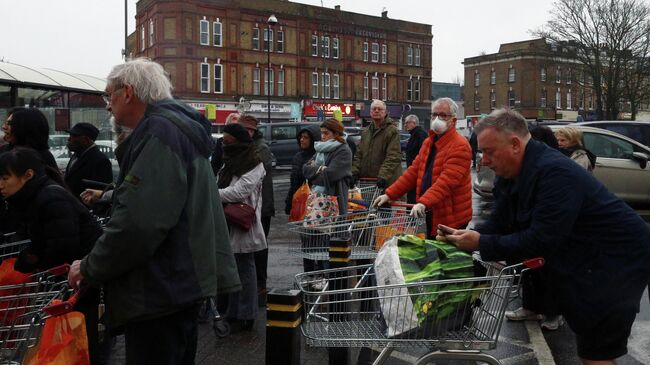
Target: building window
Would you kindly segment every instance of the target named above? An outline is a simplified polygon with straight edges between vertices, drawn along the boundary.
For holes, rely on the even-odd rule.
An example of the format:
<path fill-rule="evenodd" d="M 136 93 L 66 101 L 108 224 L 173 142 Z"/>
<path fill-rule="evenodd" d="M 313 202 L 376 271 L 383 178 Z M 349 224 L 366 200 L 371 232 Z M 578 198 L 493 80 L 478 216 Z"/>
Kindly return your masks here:
<path fill-rule="evenodd" d="M 474 98 L 474 109 L 475 111 L 479 111 L 480 109 L 480 100 L 478 95 L 478 91 L 475 91 Z"/>
<path fill-rule="evenodd" d="M 266 68 L 265 71 L 264 94 L 267 95 L 274 95 L 274 70 L 272 69 Z"/>
<path fill-rule="evenodd" d="M 200 66 L 200 75 L 201 81 L 200 79 L 201 91 L 203 93 L 207 93 L 210 91 L 210 87 L 209 82 L 210 84 L 209 64 L 207 63 L 201 63 Z"/>
<path fill-rule="evenodd" d="M 253 70 L 253 95 L 260 95 L 260 68 L 256 68 L 254 69 Z"/>
<path fill-rule="evenodd" d="M 496 109 L 496 94 L 494 90 L 491 90 L 490 93 L 490 105 L 491 109 Z"/>
<path fill-rule="evenodd" d="M 284 96 L 285 92 L 284 88 L 285 82 L 285 72 L 283 69 L 279 69 L 281 70 L 278 70 L 277 91 L 277 96 Z"/>
<path fill-rule="evenodd" d="M 368 42 L 364 42 L 363 45 L 363 61 L 366 62 L 368 61 Z"/>
<path fill-rule="evenodd" d="M 368 76 L 364 76 L 363 81 L 363 94 L 364 100 L 368 100 L 369 99 L 369 95 L 368 84 L 369 80 Z"/>
<path fill-rule="evenodd" d="M 561 83 L 561 67 L 559 66 L 557 66 L 556 73 L 556 83 Z"/>
<path fill-rule="evenodd" d="M 515 106 L 515 94 L 513 90 L 511 88 L 508 92 L 508 105 L 510 108 L 514 108 Z"/>
<path fill-rule="evenodd" d="M 372 79 L 372 99 L 378 99 L 380 98 L 379 91 L 379 78 L 375 76 L 373 76 Z"/>
<path fill-rule="evenodd" d="M 322 49 L 322 57 L 327 58 L 331 57 L 330 56 L 330 37 L 328 36 L 323 36 L 321 37 Z"/>
<path fill-rule="evenodd" d="M 407 101 L 412 101 L 413 99 L 413 80 L 411 79 L 410 78 L 407 82 Z"/>
<path fill-rule="evenodd" d="M 414 101 L 419 102 L 420 100 L 420 80 L 418 79 L 419 80 L 415 80 L 414 87 Z"/>
<path fill-rule="evenodd" d="M 214 21 L 216 22 L 213 22 L 213 42 L 214 46 L 221 47 L 222 45 L 222 23 L 218 21 Z"/>
<path fill-rule="evenodd" d="M 384 76 L 382 80 L 382 90 L 381 95 L 382 93 L 383 99 L 381 100 L 386 100 L 388 99 L 387 94 L 387 77 Z"/>
<path fill-rule="evenodd" d="M 572 71 L 569 67 L 569 69 L 567 69 L 566 82 L 566 84 L 571 84 L 572 82 Z"/>
<path fill-rule="evenodd" d="M 511 65 L 510 64 L 508 75 L 508 82 L 515 82 L 516 78 L 515 68 Z"/>
<path fill-rule="evenodd" d="M 223 93 L 223 75 L 222 71 L 223 69 L 221 64 L 214 64 L 214 88 L 213 86 L 214 93 Z"/>
<path fill-rule="evenodd" d="M 149 22 L 149 46 L 152 46 L 154 42 L 154 23 L 153 19 L 150 19 Z"/>
<path fill-rule="evenodd" d="M 318 80 L 318 74 L 317 72 L 313 72 L 312 75 L 312 98 L 318 98 L 319 85 Z"/>
<path fill-rule="evenodd" d="M 387 63 L 387 46 L 386 44 L 382 44 L 382 51 L 381 62 L 383 63 Z"/>
<path fill-rule="evenodd" d="M 407 65 L 412 65 L 413 63 L 413 50 L 412 46 L 409 45 L 407 48 Z"/>
<path fill-rule="evenodd" d="M 203 45 L 208 45 L 209 43 L 209 22 L 206 20 L 200 20 L 200 44 Z"/>
<path fill-rule="evenodd" d="M 476 87 L 480 86 L 480 75 L 478 71 L 475 71 L 475 74 L 474 83 Z"/>
<path fill-rule="evenodd" d="M 546 82 L 546 68 L 544 67 L 543 66 L 540 70 L 540 81 L 542 82 Z"/>
<path fill-rule="evenodd" d="M 572 97 L 571 90 L 568 90 L 566 98 L 566 108 L 567 110 L 571 110 L 572 108 Z"/>
<path fill-rule="evenodd" d="M 332 58 L 337 59 L 339 58 L 339 39 L 335 37 L 336 38 L 332 38 Z"/>
<path fill-rule="evenodd" d="M 312 57 L 313 56 L 318 56 L 318 36 L 316 35 L 312 35 L 311 50 Z"/>
<path fill-rule="evenodd" d="M 284 51 L 284 31 L 280 30 L 278 31 L 277 32 L 277 52 L 283 53 Z"/>
<path fill-rule="evenodd" d="M 268 51 L 273 52 L 273 46 L 272 48 L 273 38 L 273 31 L 274 30 L 266 28 L 268 29 L 264 29 L 264 51 Z"/>
<path fill-rule="evenodd" d="M 547 91 L 546 89 L 542 89 L 541 94 L 540 103 L 540 107 L 542 108 L 546 108 L 547 106 Z"/>
<path fill-rule="evenodd" d="M 561 109 L 561 90 L 559 89 L 557 89 L 556 96 L 556 109 Z"/>
<path fill-rule="evenodd" d="M 420 66 L 421 62 L 421 49 L 418 47 L 414 49 L 415 53 L 415 66 Z"/>
<path fill-rule="evenodd" d="M 592 110 L 593 108 L 593 96 L 594 95 L 590 94 L 588 100 L 588 109 Z"/>
<path fill-rule="evenodd" d="M 259 41 L 260 35 L 259 28 L 253 28 L 252 37 L 252 46 L 253 50 L 259 50 L 260 48 Z"/>
<path fill-rule="evenodd" d="M 372 56 L 371 61 L 376 63 L 379 62 L 379 44 L 377 43 L 372 43 Z"/>
<path fill-rule="evenodd" d="M 584 95 L 584 91 L 580 91 L 578 99 L 579 105 L 579 109 L 584 109 L 584 101 L 585 97 Z"/>
<path fill-rule="evenodd" d="M 332 77 L 332 82 L 333 96 L 332 94 L 333 99 L 339 99 L 339 74 L 333 74 Z"/>
<path fill-rule="evenodd" d="M 496 83 L 496 71 L 493 69 L 492 68 L 490 75 L 490 83 L 491 85 L 495 85 Z"/>
<path fill-rule="evenodd" d="M 330 74 L 328 73 L 323 73 L 322 76 L 322 95 L 321 97 L 325 99 L 329 99 L 331 95 L 330 92 Z"/>
<path fill-rule="evenodd" d="M 141 51 L 144 51 L 146 47 L 145 38 L 145 27 L 146 26 L 142 25 L 141 30 L 141 35 L 140 39 L 141 43 Z"/>

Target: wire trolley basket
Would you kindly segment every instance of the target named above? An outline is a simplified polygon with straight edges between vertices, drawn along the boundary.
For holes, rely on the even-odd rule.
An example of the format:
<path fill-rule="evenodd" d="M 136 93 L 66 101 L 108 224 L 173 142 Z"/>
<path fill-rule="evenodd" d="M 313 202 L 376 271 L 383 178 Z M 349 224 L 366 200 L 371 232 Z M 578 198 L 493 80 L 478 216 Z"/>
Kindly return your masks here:
<path fill-rule="evenodd" d="M 295 276 L 296 285 L 303 293 L 304 313 L 301 329 L 308 345 L 319 347 L 384 347 L 380 359 L 397 347 L 423 347 L 434 350 L 421 358 L 414 364 L 424 364 L 436 358 L 472 359 L 497 364 L 497 360 L 481 351 L 495 349 L 507 304 L 520 275 L 528 269 L 543 266 L 543 259 L 535 259 L 511 266 L 483 262 L 476 256 L 476 261 L 487 269 L 485 276 L 458 279 L 436 280 L 405 284 L 376 286 L 374 265 L 363 265 L 302 273 Z M 311 284 L 326 277 L 325 289 L 316 291 Z M 438 303 L 437 307 L 431 308 L 431 301 Z"/>
<path fill-rule="evenodd" d="M 385 241 L 398 234 L 408 234 L 415 235 L 420 233 L 424 226 L 424 219 L 411 216 L 408 211 L 409 205 L 396 203 L 389 208 L 382 208 L 374 210 L 354 212 L 334 217 L 329 217 L 312 220 L 307 220 L 289 223 L 289 231 L 297 234 L 299 240 L 291 244 L 289 249 L 291 254 L 307 259 L 316 260 L 328 260 L 330 244 L 336 241 L 350 241 L 352 248 L 351 259 L 355 260 L 362 259 L 375 259 L 378 250 Z"/>

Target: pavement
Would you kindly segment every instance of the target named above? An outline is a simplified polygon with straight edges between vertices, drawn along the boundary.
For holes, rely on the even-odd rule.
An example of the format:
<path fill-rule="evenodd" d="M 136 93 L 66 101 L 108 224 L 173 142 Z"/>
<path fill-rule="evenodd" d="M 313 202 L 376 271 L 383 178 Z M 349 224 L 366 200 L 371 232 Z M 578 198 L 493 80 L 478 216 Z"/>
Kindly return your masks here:
<path fill-rule="evenodd" d="M 488 352 L 500 360 L 503 365 L 576 365 L 580 364 L 576 354 L 574 335 L 566 325 L 553 332 L 543 331 L 535 321 L 519 322 L 504 321 L 497 347 L 494 351 Z M 211 323 L 199 324 L 199 340 L 196 361 L 198 365 L 265 365 L 266 311 L 261 307 L 253 331 L 237 333 L 220 339 L 215 336 Z M 280 168 L 274 172 L 275 201 L 277 213 L 272 222 L 269 240 L 269 250 L 268 287 L 286 289 L 294 287 L 294 276 L 302 271 L 302 259 L 289 253 L 289 248 L 296 243 L 296 237 L 286 229 L 287 216 L 283 213 L 284 201 L 288 187 L 288 170 Z M 629 354 L 618 359 L 618 364 L 627 365 L 650 364 L 650 308 L 647 292 L 642 300 L 642 309 L 632 330 L 628 345 Z M 306 347 L 303 339 L 301 348 L 300 365 L 329 365 L 327 349 Z M 422 349 L 398 349 L 392 355 L 385 365 L 403 365 L 412 363 L 426 351 Z M 482 200 L 477 195 L 474 199 L 475 222 L 484 218 L 492 202 Z M 122 338 L 118 338 L 112 353 L 111 364 L 124 364 L 124 347 Z M 355 356 L 359 350 L 351 349 L 352 364 L 356 364 Z M 519 306 L 519 301 L 516 299 L 508 306 L 513 309 Z M 435 364 L 451 364 L 452 362 L 444 361 Z M 453 362 L 455 364 L 468 362 Z"/>

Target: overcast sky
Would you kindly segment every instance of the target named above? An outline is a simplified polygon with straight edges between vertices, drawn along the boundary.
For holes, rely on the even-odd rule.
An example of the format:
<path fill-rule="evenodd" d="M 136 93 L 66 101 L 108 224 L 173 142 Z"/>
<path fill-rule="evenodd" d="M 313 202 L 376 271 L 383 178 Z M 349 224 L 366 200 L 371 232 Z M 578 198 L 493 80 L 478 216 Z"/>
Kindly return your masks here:
<path fill-rule="evenodd" d="M 124 0 L 0 0 L 0 11 L 3 15 L 0 25 L 0 59 L 29 66 L 49 68 L 70 72 L 105 77 L 113 65 L 122 62 L 121 51 L 124 46 Z M 433 40 L 432 77 L 434 81 L 451 82 L 463 77 L 463 67 L 461 63 L 464 58 L 476 56 L 483 52 L 496 53 L 500 44 L 532 38 L 529 31 L 545 24 L 552 6 L 552 0 L 495 0 L 491 1 L 473 0 L 434 1 L 426 0 L 300 0 L 299 2 L 332 8 L 340 4 L 343 10 L 379 16 L 385 6 L 390 18 L 413 21 L 432 25 Z M 135 0 L 128 0 L 129 34 L 134 30 Z"/>

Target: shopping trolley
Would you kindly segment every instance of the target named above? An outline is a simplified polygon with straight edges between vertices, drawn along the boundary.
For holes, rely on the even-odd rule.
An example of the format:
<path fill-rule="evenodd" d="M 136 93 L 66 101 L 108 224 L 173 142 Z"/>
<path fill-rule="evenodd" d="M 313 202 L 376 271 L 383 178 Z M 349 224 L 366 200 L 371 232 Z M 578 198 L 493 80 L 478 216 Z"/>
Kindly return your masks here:
<path fill-rule="evenodd" d="M 387 359 L 396 347 L 423 347 L 429 351 L 413 364 L 420 365 L 439 359 L 471 360 L 501 365 L 496 358 L 481 351 L 495 349 L 510 294 L 520 275 L 530 269 L 542 266 L 544 262 L 541 258 L 526 261 L 520 264 L 508 266 L 502 264 L 482 262 L 479 257 L 474 258 L 488 270 L 485 276 L 460 279 L 425 281 L 417 283 L 374 286 L 375 269 L 373 265 L 365 265 L 309 272 L 296 275 L 295 280 L 303 295 L 304 318 L 301 329 L 308 345 L 318 347 L 379 347 L 383 349 L 374 364 L 383 364 Z M 454 310 L 445 318 L 434 320 L 436 311 L 430 317 L 420 318 L 421 313 L 443 309 L 437 308 L 422 308 L 415 320 L 417 327 L 399 328 L 405 320 L 392 322 L 394 333 L 390 336 L 389 325 L 385 318 L 400 319 L 412 318 L 415 303 L 426 303 L 430 297 L 441 298 L 456 303 Z M 323 277 L 327 278 L 328 283 L 323 291 L 312 290 L 310 283 Z"/>
<path fill-rule="evenodd" d="M 3 236 L 4 241 L 0 245 L 0 262 L 6 259 L 6 258 L 17 257 L 19 253 L 32 242 L 29 240 L 21 240 L 13 242 L 9 241 L 12 234 Z"/>
<path fill-rule="evenodd" d="M 376 257 L 377 251 L 386 240 L 397 234 L 421 234 L 425 228 L 425 219 L 411 216 L 409 210 L 413 205 L 398 203 L 393 203 L 390 207 L 372 210 L 352 212 L 348 214 L 311 220 L 306 220 L 289 223 L 289 231 L 296 233 L 299 239 L 289 245 L 290 253 L 303 258 L 313 260 L 328 260 L 330 244 L 334 242 L 350 241 L 352 249 L 350 258 L 354 260 L 372 259 Z"/>
<path fill-rule="evenodd" d="M 67 282 L 67 274 L 69 270 L 69 265 L 64 265 L 42 272 L 29 275 L 25 283 L 13 285 L 0 285 L 0 364 L 19 364 L 28 349 L 37 344 L 41 328 L 46 318 L 60 313 L 62 306 L 57 306 L 54 311 L 47 313 L 43 311 L 54 299 L 65 299 L 69 293 Z M 65 307 L 69 310 L 71 304 L 65 303 Z"/>

